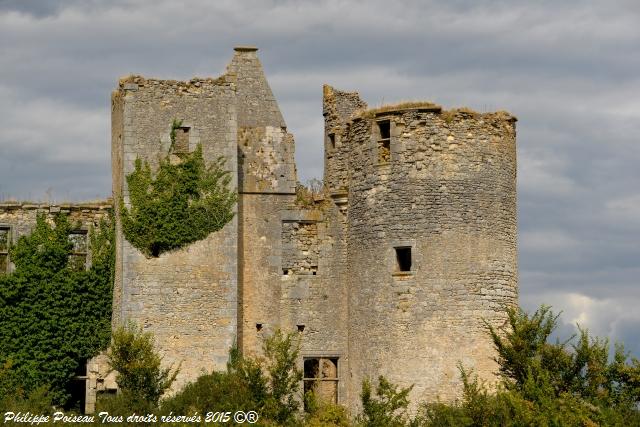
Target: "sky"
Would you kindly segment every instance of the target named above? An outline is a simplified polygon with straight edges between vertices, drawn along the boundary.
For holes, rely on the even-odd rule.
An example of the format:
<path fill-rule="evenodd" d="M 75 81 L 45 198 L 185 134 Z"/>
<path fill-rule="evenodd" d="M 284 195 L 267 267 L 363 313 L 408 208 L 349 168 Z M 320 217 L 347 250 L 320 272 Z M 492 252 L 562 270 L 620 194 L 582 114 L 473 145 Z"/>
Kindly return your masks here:
<path fill-rule="evenodd" d="M 455 0 L 291 1 L 281 0 L 229 1 L 121 0 L 0 0 L 0 199 L 75 201 L 109 197 L 111 189 L 110 162 L 110 95 L 119 77 L 132 74 L 171 79 L 222 75 L 236 45 L 256 45 L 268 79 L 291 132 L 295 135 L 299 178 L 303 181 L 322 177 L 322 83 L 358 93 L 372 106 L 407 100 L 431 100 L 447 108 L 466 106 L 481 111 L 508 110 L 517 116 L 519 264 L 520 303 L 525 310 L 533 310 L 545 302 L 561 313 L 559 336 L 569 336 L 578 324 L 596 335 L 623 342 L 634 355 L 640 355 L 640 1 L 541 1 Z"/>

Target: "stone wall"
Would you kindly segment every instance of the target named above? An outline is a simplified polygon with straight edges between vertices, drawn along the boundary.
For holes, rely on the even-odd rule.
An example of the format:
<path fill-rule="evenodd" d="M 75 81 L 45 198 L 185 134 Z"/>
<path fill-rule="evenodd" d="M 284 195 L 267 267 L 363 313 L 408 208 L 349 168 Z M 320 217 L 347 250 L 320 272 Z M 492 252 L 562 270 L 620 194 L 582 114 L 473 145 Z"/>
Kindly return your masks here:
<path fill-rule="evenodd" d="M 347 160 L 349 149 L 345 133 L 347 129 L 347 123 L 354 112 L 365 109 L 367 105 L 356 92 L 348 92 L 340 91 L 328 85 L 323 85 L 323 113 L 325 124 L 324 140 L 325 152 L 324 182 L 331 193 L 338 194 L 346 192 L 348 185 L 348 173 Z"/>
<path fill-rule="evenodd" d="M 123 238 L 119 218 L 117 222 L 117 249 L 116 282 L 114 294 L 114 317 L 119 322 L 132 320 L 153 334 L 166 364 L 182 364 L 175 388 L 196 377 L 204 370 L 223 369 L 228 358 L 228 351 L 235 341 L 237 332 L 237 296 L 238 220 L 235 216 L 223 229 L 198 242 L 155 258 L 147 258 Z M 235 75 L 226 75 L 217 79 L 205 78 L 185 82 L 151 79 L 135 76 L 122 79 L 113 97 L 112 126 L 114 197 L 128 205 L 128 193 L 125 177 L 134 170 L 134 161 L 139 158 L 149 163 L 154 171 L 162 157 L 167 155 L 171 144 L 170 133 L 173 121 L 180 120 L 188 139 L 188 148 L 191 152 L 200 144 L 206 162 L 224 156 L 232 177 L 231 188 L 237 188 L 237 165 Z"/>
<path fill-rule="evenodd" d="M 283 213 L 283 255 L 296 262 L 292 265 L 284 260 L 287 267 L 294 266 L 286 269 L 287 274 L 282 274 L 282 324 L 286 331 L 299 331 L 301 338 L 301 352 L 303 360 L 308 359 L 331 358 L 337 365 L 338 382 L 337 387 L 337 402 L 342 403 L 348 402 L 348 387 L 351 381 L 349 374 L 348 323 L 349 312 L 346 273 L 346 248 L 345 215 L 335 205 L 331 199 L 317 201 L 311 210 L 298 208 Z M 317 259 L 317 268 L 308 268 L 313 266 Z"/>
<path fill-rule="evenodd" d="M 172 119 L 183 120 L 183 145 L 191 151 L 199 142 L 208 161 L 224 155 L 239 193 L 236 218 L 222 230 L 185 248 L 149 260 L 126 242 L 117 223 L 117 256 L 114 322 L 132 319 L 154 334 L 167 363 L 183 362 L 178 386 L 211 368 L 222 369 L 234 340 L 246 355 L 260 355 L 263 340 L 276 330 L 299 333 L 301 345 L 300 367 L 308 366 L 309 375 L 338 375 L 322 386 L 322 394 L 357 409 L 362 380 L 382 374 L 402 386 L 414 385 L 412 401 L 452 400 L 461 392 L 457 363 L 474 368 L 485 380 L 494 378 L 493 349 L 484 327 L 484 319 L 497 326 L 505 319 L 504 306 L 517 303 L 515 180 L 515 118 L 505 113 L 479 114 L 464 110 L 445 111 L 431 103 L 414 103 L 369 110 L 357 94 L 324 86 L 325 193 L 308 203 L 297 203 L 294 144 L 253 47 L 238 47 L 223 77 L 179 82 L 130 77 L 123 79 L 113 97 L 112 118 L 114 197 L 128 204 L 126 179 L 138 157 L 155 166 L 169 148 Z"/>
<path fill-rule="evenodd" d="M 449 400 L 458 397 L 461 389 L 457 363 L 473 369 L 484 379 L 494 379 L 493 349 L 483 321 L 499 327 L 506 318 L 504 307 L 517 305 L 515 119 L 506 113 L 480 114 L 461 112 L 442 112 L 438 106 L 427 104 L 406 109 L 388 107 L 363 113 L 350 122 L 346 138 L 349 146 L 348 249 L 350 373 L 352 377 L 351 406 L 357 406 L 357 388 L 364 378 L 385 375 L 393 382 L 405 386 L 415 384 L 411 397 L 413 401 Z M 390 155 L 380 156 L 384 143 Z"/>
<path fill-rule="evenodd" d="M 107 219 L 112 209 L 111 200 L 69 204 L 32 203 L 24 202 L 0 202 L 0 274 L 10 272 L 13 268 L 8 251 L 9 247 L 17 242 L 21 236 L 29 235 L 35 227 L 38 214 L 43 214 L 49 222 L 53 223 L 54 217 L 60 213 L 66 214 L 75 231 L 75 236 L 70 236 L 76 243 L 77 248 L 82 252 L 86 252 L 86 260 L 87 266 L 91 261 L 91 255 L 88 249 L 89 241 L 88 234 L 93 227 L 97 227 L 102 219 Z"/>

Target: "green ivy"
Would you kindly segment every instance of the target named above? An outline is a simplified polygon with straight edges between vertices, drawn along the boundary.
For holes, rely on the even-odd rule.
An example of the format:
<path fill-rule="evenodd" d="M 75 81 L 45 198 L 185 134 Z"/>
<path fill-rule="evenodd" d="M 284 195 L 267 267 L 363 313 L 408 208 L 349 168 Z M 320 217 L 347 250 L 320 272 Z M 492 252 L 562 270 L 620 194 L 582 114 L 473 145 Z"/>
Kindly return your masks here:
<path fill-rule="evenodd" d="M 219 230 L 233 218 L 233 209 L 237 199 L 237 194 L 229 188 L 231 177 L 230 172 L 224 169 L 225 159 L 220 157 L 207 166 L 202 156 L 202 148 L 199 144 L 194 152 L 183 154 L 179 157 L 170 154 L 161 160 L 158 170 L 154 176 L 148 163 L 137 159 L 135 163 L 135 170 L 126 177 L 130 200 L 130 209 L 121 201 L 121 215 L 124 235 L 131 244 L 149 257 L 156 257 L 165 252 L 176 249 L 205 238 L 211 233 Z M 174 120 L 171 133 L 171 151 L 175 142 L 175 132 L 182 122 Z"/>
<path fill-rule="evenodd" d="M 49 386 L 51 396 L 57 404 L 65 404 L 69 396 L 69 389 L 73 376 L 82 373 L 84 362 L 107 347 L 110 337 L 112 293 L 114 270 L 114 240 L 113 221 L 103 222 L 97 230 L 91 230 L 89 236 L 93 263 L 89 269 L 77 271 L 68 261 L 72 246 L 68 236 L 73 229 L 65 215 L 59 215 L 55 220 L 55 227 L 48 224 L 43 215 L 39 215 L 35 229 L 30 235 L 21 237 L 11 249 L 11 258 L 16 268 L 12 274 L 0 278 L 0 365 L 9 367 L 0 378 L 0 393 L 27 394 L 43 386 Z M 0 402 L 7 397 L 0 395 Z"/>

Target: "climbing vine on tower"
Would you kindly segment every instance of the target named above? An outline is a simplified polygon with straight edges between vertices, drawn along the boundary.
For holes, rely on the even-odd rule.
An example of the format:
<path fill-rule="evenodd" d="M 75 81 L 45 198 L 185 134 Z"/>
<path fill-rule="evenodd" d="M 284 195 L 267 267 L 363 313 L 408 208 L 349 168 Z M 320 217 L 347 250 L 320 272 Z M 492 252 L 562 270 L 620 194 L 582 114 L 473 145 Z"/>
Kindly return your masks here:
<path fill-rule="evenodd" d="M 229 188 L 231 180 L 230 172 L 224 169 L 225 160 L 221 156 L 207 166 L 204 160 L 200 144 L 193 152 L 176 155 L 171 153 L 175 145 L 176 129 L 181 126 L 181 122 L 174 120 L 171 132 L 171 152 L 161 160 L 157 172 L 153 175 L 149 163 L 136 159 L 134 171 L 126 177 L 129 193 L 130 207 L 127 207 L 121 199 L 121 216 L 124 235 L 129 242 L 147 256 L 156 257 L 165 252 L 179 248 L 205 238 L 211 233 L 219 230 L 233 218 L 233 208 L 237 199 L 237 193 Z"/>

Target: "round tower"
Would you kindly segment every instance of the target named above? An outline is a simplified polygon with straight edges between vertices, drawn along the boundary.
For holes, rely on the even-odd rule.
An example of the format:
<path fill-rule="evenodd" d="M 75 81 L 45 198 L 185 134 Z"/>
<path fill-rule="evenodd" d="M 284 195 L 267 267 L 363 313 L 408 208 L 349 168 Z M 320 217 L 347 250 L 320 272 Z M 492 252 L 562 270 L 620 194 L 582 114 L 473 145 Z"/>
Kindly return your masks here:
<path fill-rule="evenodd" d="M 353 388 L 348 395 L 355 405 L 362 380 L 383 375 L 394 383 L 404 386 L 414 384 L 411 402 L 454 399 L 461 391 L 458 364 L 471 368 L 483 379 L 495 379 L 494 350 L 484 322 L 499 327 L 506 319 L 505 307 L 517 305 L 516 185 L 515 117 L 503 112 L 479 114 L 465 109 L 448 111 L 429 103 L 412 103 L 364 111 L 348 122 L 343 144 L 348 151 L 348 246 L 347 250 L 349 295 L 349 365 Z"/>

